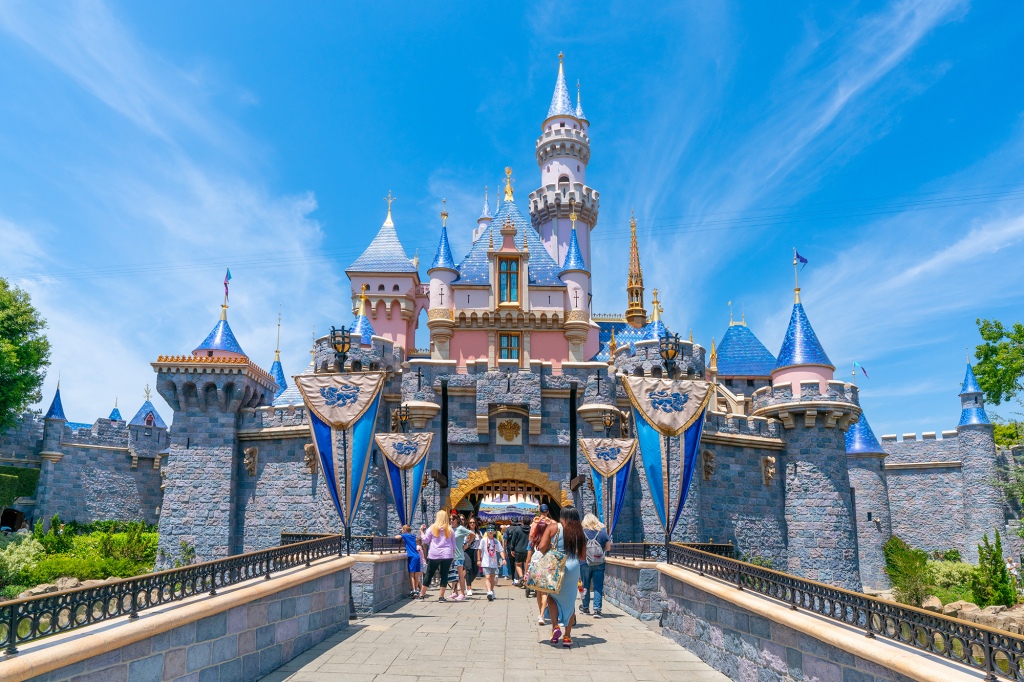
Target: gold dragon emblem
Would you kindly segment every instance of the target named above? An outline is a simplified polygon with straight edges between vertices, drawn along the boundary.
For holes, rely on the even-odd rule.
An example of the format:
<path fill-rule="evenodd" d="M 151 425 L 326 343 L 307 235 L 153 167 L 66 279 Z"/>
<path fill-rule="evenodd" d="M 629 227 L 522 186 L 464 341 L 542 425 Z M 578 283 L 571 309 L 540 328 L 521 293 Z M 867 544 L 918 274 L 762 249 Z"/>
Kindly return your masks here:
<path fill-rule="evenodd" d="M 500 436 L 507 442 L 512 442 L 520 435 L 521 427 L 517 420 L 507 419 L 498 424 L 497 429 Z"/>

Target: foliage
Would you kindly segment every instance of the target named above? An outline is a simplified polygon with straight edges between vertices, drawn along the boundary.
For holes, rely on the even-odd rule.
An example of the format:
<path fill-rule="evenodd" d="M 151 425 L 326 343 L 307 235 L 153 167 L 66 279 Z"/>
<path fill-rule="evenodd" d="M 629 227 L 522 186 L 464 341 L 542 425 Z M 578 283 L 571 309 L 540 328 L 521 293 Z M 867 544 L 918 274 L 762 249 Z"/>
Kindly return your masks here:
<path fill-rule="evenodd" d="M 0 599 L 7 600 L 17 599 L 19 595 L 29 589 L 32 586 L 20 585 L 7 585 L 7 586 L 0 588 Z"/>
<path fill-rule="evenodd" d="M 121 533 L 107 532 L 102 534 L 99 541 L 99 550 L 101 555 L 110 559 L 125 559 L 134 563 L 155 564 L 158 541 L 157 533 L 147 533 L 145 524 L 141 522 L 136 522 L 127 524 L 125 532 Z"/>
<path fill-rule="evenodd" d="M 977 569 L 972 565 L 958 561 L 935 561 L 929 563 L 935 586 L 934 594 L 945 604 L 958 600 L 962 600 L 976 603 L 974 594 L 971 588 L 971 582 Z"/>
<path fill-rule="evenodd" d="M 36 490 L 41 469 L 33 468 L 9 466 L 0 466 L 0 474 L 15 476 L 19 479 L 15 497 L 34 497 Z"/>
<path fill-rule="evenodd" d="M 28 534 L 12 534 L 7 536 L 0 536 L 0 584 L 6 585 L 13 581 L 20 573 L 34 565 L 44 554 L 43 545 Z"/>
<path fill-rule="evenodd" d="M 19 482 L 17 477 L 0 473 L 0 507 L 9 507 L 13 504 L 14 500 L 17 495 L 18 486 Z"/>
<path fill-rule="evenodd" d="M 12 426 L 17 416 L 32 403 L 42 400 L 40 391 L 45 375 L 45 368 L 49 363 L 50 343 L 42 332 L 46 326 L 45 321 L 31 304 L 29 295 L 17 287 L 11 287 L 5 279 L 0 278 L 0 432 Z"/>
<path fill-rule="evenodd" d="M 73 528 L 61 523 L 59 515 L 55 514 L 52 518 L 49 530 L 40 537 L 37 537 L 44 547 L 47 554 L 58 554 L 67 552 L 71 550 L 74 543 L 75 533 Z"/>
<path fill-rule="evenodd" d="M 770 569 L 774 568 L 772 559 L 763 557 L 756 554 L 744 554 L 740 560 L 753 565 Z"/>
<path fill-rule="evenodd" d="M 173 568 L 180 568 L 194 563 L 196 558 L 196 553 L 194 545 L 185 540 L 181 540 L 177 553 L 169 553 L 163 550 L 160 550 L 161 559 L 165 562 L 172 564 Z"/>
<path fill-rule="evenodd" d="M 976 322 L 980 333 L 985 343 L 976 347 L 976 356 L 979 360 L 975 367 L 975 374 L 981 387 L 989 401 L 996 404 L 1010 400 L 1020 393 L 1023 387 L 1021 381 L 1024 376 L 1024 325 L 1018 322 L 1013 324 L 1012 328 L 1006 328 L 1001 321 L 978 318 Z"/>
<path fill-rule="evenodd" d="M 993 420 L 994 434 L 994 440 L 997 446 L 1008 447 L 1024 443 L 1024 423 L 1015 420 L 1005 421 L 994 414 L 989 416 Z"/>
<path fill-rule="evenodd" d="M 961 562 L 962 558 L 958 549 L 949 549 L 947 550 L 935 550 L 931 552 L 931 558 L 936 562 Z"/>
<path fill-rule="evenodd" d="M 158 526 L 139 521 L 100 520 L 85 524 L 79 524 L 76 522 L 71 522 L 74 526 L 78 534 L 103 533 L 125 533 L 131 528 L 140 527 L 144 533 L 155 533 Z"/>
<path fill-rule="evenodd" d="M 63 554 L 42 557 L 34 566 L 23 571 L 15 577 L 19 583 L 34 585 L 53 582 L 59 577 L 74 577 L 80 580 L 101 579 L 109 577 L 131 577 L 138 574 L 137 564 L 124 559 L 109 559 L 95 555 L 83 557 Z"/>
<path fill-rule="evenodd" d="M 923 550 L 913 548 L 894 534 L 883 548 L 886 563 L 885 570 L 893 586 L 896 599 L 903 603 L 920 607 L 925 597 L 930 594 L 934 584 L 931 568 L 928 564 L 928 554 Z"/>
<path fill-rule="evenodd" d="M 1008 570 L 1004 559 L 999 531 L 995 530 L 995 544 L 990 544 L 987 534 L 983 535 L 983 543 L 978 545 L 979 564 L 970 582 L 970 586 L 979 606 L 983 608 L 989 605 L 1003 605 L 1009 607 L 1016 603 L 1016 585 Z"/>

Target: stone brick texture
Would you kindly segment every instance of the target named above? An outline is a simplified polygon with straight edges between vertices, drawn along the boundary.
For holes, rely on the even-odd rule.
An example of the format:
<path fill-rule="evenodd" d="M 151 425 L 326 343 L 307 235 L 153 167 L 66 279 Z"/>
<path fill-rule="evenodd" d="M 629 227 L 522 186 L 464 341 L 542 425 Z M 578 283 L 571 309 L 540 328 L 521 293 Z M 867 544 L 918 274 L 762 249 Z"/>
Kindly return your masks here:
<path fill-rule="evenodd" d="M 890 588 L 891 584 L 884 570 L 885 566 L 883 547 L 892 534 L 892 528 L 887 480 L 883 457 L 849 457 L 847 461 L 851 486 L 854 490 L 859 563 L 862 582 L 865 588 L 884 590 Z"/>
<path fill-rule="evenodd" d="M 83 682 L 87 680 L 146 682 L 164 680 L 226 682 L 248 682 L 263 677 L 349 624 L 349 569 L 343 569 L 256 601 L 175 628 L 112 651 L 98 652 L 95 656 L 34 678 L 42 682 Z"/>
<path fill-rule="evenodd" d="M 404 599 L 411 589 L 407 567 L 407 556 L 403 554 L 386 556 L 380 561 L 356 563 L 352 568 L 352 597 L 357 613 L 376 613 Z"/>

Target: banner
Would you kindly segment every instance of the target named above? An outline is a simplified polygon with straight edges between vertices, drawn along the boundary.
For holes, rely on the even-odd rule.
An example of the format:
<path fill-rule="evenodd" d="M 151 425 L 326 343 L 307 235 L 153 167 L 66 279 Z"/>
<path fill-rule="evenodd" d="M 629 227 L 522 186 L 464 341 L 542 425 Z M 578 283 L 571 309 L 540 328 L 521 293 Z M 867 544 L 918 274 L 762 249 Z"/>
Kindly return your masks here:
<path fill-rule="evenodd" d="M 358 510 L 370 467 L 372 445 L 384 376 L 380 371 L 367 373 L 298 375 L 293 378 L 303 396 L 304 402 L 309 411 L 310 428 L 329 492 L 344 527 L 349 527 Z"/>
<path fill-rule="evenodd" d="M 412 434 L 390 433 L 376 435 L 375 440 L 384 457 L 390 487 L 395 501 L 400 525 L 411 524 L 422 487 L 423 475 L 426 464 L 426 457 L 432 441 L 433 433 L 418 433 Z"/>
<path fill-rule="evenodd" d="M 512 501 L 498 500 L 494 501 L 484 501 L 479 504 L 478 516 L 482 521 L 516 520 L 517 519 L 530 520 L 539 513 L 539 504 L 534 500 Z"/>
<path fill-rule="evenodd" d="M 638 377 L 622 377 L 624 390 L 632 405 L 633 419 L 643 465 L 655 510 L 666 534 L 671 536 L 685 503 L 695 468 L 697 451 L 703 427 L 706 410 L 712 396 L 711 383 L 702 381 Z M 672 453 L 672 438 L 681 436 L 676 454 Z M 676 495 L 671 494 L 671 482 L 676 482 Z"/>
<path fill-rule="evenodd" d="M 591 475 L 598 507 L 598 516 L 605 525 L 609 535 L 613 535 L 625 497 L 632 468 L 632 461 L 637 445 L 636 439 L 578 438 L 579 444 L 591 467 Z"/>

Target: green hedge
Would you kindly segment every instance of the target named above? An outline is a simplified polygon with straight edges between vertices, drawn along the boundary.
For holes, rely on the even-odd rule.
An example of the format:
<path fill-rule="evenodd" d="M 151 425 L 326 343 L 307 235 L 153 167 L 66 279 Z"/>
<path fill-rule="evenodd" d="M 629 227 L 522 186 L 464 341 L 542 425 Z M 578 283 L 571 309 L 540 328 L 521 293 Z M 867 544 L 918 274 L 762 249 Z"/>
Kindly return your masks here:
<path fill-rule="evenodd" d="M 19 480 L 16 476 L 0 474 L 0 507 L 8 507 L 12 505 L 17 496 Z"/>
<path fill-rule="evenodd" d="M 18 480 L 18 486 L 16 492 L 15 497 L 25 497 L 34 498 L 40 474 L 40 469 L 8 466 L 0 466 L 0 475 L 16 476 Z"/>

